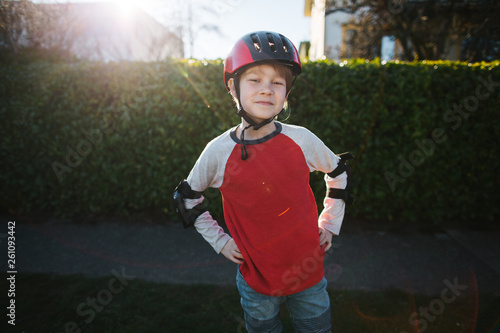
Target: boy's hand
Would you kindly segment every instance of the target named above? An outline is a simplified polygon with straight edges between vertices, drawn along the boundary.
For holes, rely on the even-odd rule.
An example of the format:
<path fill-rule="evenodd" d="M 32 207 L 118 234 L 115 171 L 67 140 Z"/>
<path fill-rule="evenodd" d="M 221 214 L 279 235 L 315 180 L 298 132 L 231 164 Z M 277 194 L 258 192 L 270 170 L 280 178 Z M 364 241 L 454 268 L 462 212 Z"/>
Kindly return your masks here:
<path fill-rule="evenodd" d="M 333 234 L 325 229 L 320 227 L 319 230 L 320 243 L 320 247 L 324 246 L 324 251 L 326 252 L 331 248 L 332 244 L 332 240 Z"/>
<path fill-rule="evenodd" d="M 228 259 L 237 264 L 239 264 L 243 263 L 244 259 L 241 253 L 234 240 L 234 239 L 231 238 L 225 245 L 221 251 L 222 254 Z"/>

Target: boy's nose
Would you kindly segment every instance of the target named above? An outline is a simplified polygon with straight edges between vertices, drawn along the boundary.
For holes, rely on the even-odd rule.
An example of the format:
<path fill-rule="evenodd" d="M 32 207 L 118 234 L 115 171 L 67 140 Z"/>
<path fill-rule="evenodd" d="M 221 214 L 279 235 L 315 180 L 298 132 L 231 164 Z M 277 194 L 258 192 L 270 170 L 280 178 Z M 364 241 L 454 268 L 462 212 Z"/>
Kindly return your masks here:
<path fill-rule="evenodd" d="M 273 94 L 272 83 L 263 83 L 260 89 L 260 93 L 263 94 Z"/>

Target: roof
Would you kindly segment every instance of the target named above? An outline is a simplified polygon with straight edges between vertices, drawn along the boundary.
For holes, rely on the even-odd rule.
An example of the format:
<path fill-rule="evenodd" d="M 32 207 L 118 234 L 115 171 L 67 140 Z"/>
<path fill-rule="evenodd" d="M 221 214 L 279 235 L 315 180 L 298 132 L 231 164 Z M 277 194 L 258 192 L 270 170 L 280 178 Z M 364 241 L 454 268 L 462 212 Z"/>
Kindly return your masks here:
<path fill-rule="evenodd" d="M 181 39 L 164 26 L 140 9 L 132 7 L 126 12 L 120 10 L 121 6 L 114 3 L 99 3 L 78 3 L 40 4 L 41 12 L 50 19 L 52 28 L 47 37 L 47 44 L 53 39 L 62 38 L 71 44 L 71 52 L 80 57 L 94 60 L 115 61 L 123 60 L 136 61 L 152 61 L 172 57 L 183 58 L 183 44 Z"/>

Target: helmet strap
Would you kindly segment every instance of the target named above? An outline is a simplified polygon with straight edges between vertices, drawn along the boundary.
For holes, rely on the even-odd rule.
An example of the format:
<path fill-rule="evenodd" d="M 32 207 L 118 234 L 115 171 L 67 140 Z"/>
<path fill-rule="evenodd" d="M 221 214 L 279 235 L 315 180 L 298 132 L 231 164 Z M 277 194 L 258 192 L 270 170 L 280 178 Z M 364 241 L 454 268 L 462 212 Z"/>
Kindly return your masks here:
<path fill-rule="evenodd" d="M 234 84 L 236 95 L 238 106 L 238 110 L 237 114 L 245 120 L 250 126 L 247 127 L 253 127 L 254 130 L 258 130 L 262 127 L 271 122 L 275 119 L 276 115 L 267 119 L 262 122 L 258 123 L 253 120 L 243 108 L 240 98 L 240 78 L 237 74 L 234 78 Z"/>
<path fill-rule="evenodd" d="M 234 79 L 234 86 L 238 105 L 238 109 L 237 114 L 245 120 L 249 125 L 245 127 L 242 131 L 241 136 L 241 159 L 244 160 L 248 159 L 248 152 L 246 148 L 245 137 L 245 131 L 251 127 L 255 130 L 257 130 L 274 120 L 274 116 L 271 118 L 267 119 L 260 123 L 255 122 L 248 114 L 243 108 L 240 98 L 240 79 L 239 75 L 235 75 L 233 79 Z"/>
<path fill-rule="evenodd" d="M 248 129 L 253 125 L 249 125 L 243 129 L 241 135 L 241 145 L 240 143 L 241 150 L 241 158 L 242 160 L 246 160 L 248 157 L 248 153 L 246 147 L 244 138 L 245 132 Z"/>
<path fill-rule="evenodd" d="M 238 109 L 237 114 L 245 120 L 249 125 L 245 127 L 242 131 L 241 138 L 241 159 L 245 161 L 248 157 L 248 154 L 245 143 L 244 136 L 245 131 L 251 127 L 255 130 L 258 130 L 264 126 L 270 123 L 275 119 L 276 115 L 265 120 L 259 123 L 255 122 L 248 114 L 243 108 L 240 98 L 240 78 L 238 74 L 233 77 L 234 81 L 234 86 L 238 105 Z M 295 75 L 291 86 L 294 84 L 296 77 Z M 284 112 L 284 108 L 283 108 L 278 115 Z M 291 89 L 287 92 L 287 96 Z"/>

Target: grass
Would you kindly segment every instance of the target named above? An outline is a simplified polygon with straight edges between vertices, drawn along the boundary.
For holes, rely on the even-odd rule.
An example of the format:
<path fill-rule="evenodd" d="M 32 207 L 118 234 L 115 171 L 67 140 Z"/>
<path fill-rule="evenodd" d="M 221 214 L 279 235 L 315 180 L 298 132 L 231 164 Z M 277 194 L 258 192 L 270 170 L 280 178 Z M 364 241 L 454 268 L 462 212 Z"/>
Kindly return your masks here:
<path fill-rule="evenodd" d="M 15 328 L 2 320 L 1 332 L 71 333 L 92 332 L 105 333 L 174 332 L 218 332 L 246 332 L 236 286 L 195 285 L 191 286 L 156 283 L 137 280 L 130 280 L 122 284 L 111 276 L 102 278 L 91 278 L 79 276 L 55 276 L 51 275 L 18 273 L 16 277 L 16 323 Z M 416 326 L 410 324 L 411 314 L 421 308 L 428 308 L 439 296 L 412 295 L 396 290 L 380 292 L 354 291 L 330 291 L 334 332 L 396 332 L 425 332 L 429 333 L 458 332 L 498 332 L 500 309 L 500 296 L 478 294 L 474 297 L 458 297 L 435 316 L 430 312 L 417 318 L 421 326 L 419 331 Z M 281 314 L 285 332 L 293 332 L 288 312 L 284 308 Z M 6 296 L 8 288 L 6 273 L 1 273 L 0 292 Z M 2 301 L 2 308 L 6 311 L 7 301 Z"/>

